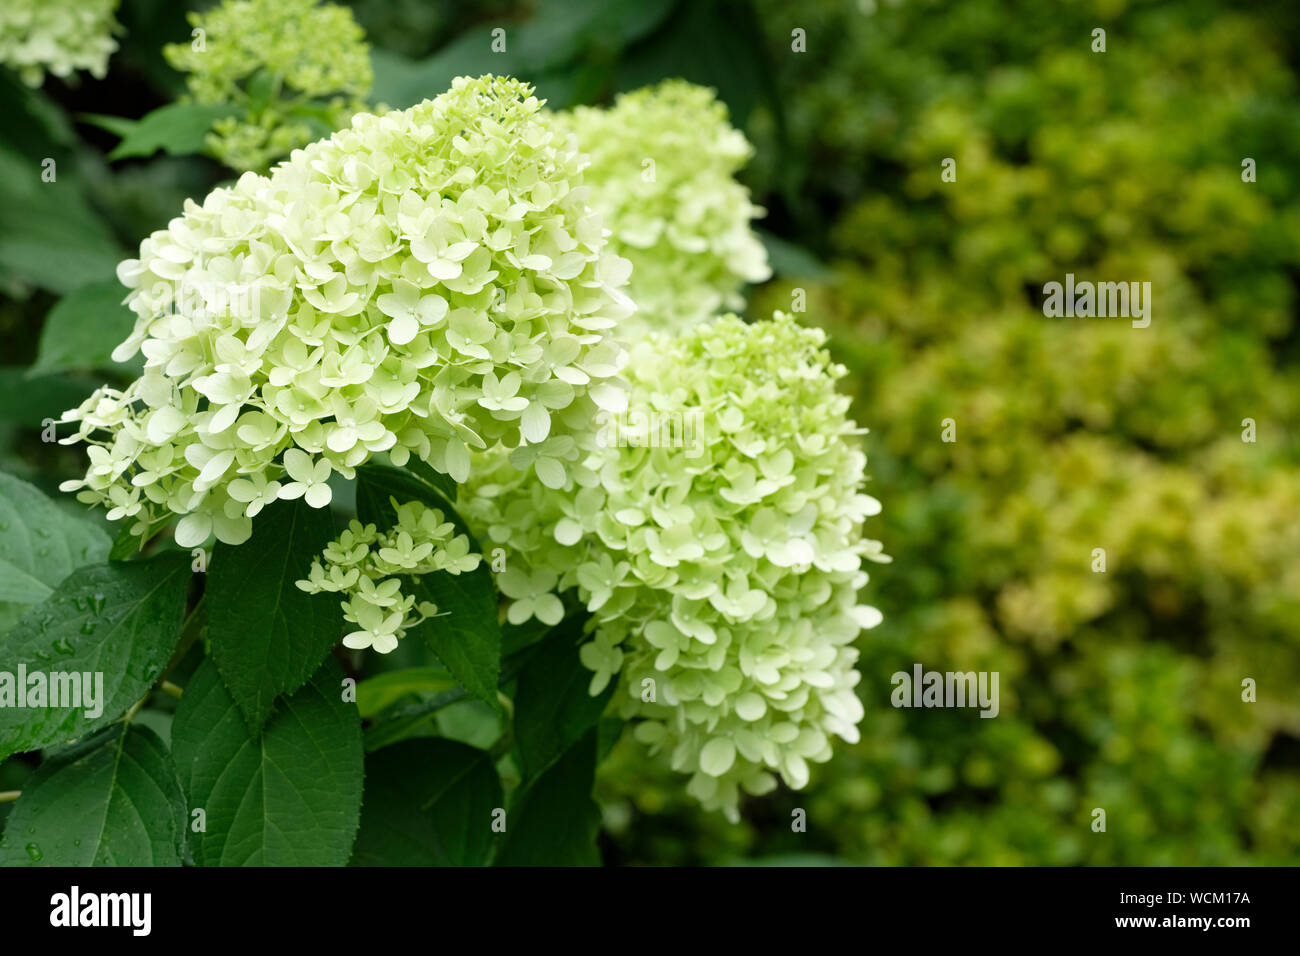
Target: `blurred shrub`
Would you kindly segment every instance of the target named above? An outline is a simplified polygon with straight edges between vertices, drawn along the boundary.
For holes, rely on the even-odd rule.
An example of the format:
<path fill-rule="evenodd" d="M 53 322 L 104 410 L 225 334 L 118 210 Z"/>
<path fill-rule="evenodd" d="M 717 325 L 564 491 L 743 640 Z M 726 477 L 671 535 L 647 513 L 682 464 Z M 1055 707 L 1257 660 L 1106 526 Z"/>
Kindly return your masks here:
<path fill-rule="evenodd" d="M 765 3 L 764 21 L 783 69 L 793 154 L 804 154 L 800 199 L 832 219 L 833 279 L 770 284 L 750 305 L 753 315 L 791 306 L 794 285 L 808 293 L 807 320 L 827 325 L 857 394 L 855 417 L 873 430 L 867 445 L 894 566 L 871 583 L 886 624 L 862 639 L 863 742 L 815 773 L 809 796 L 781 793 L 745 810 L 752 827 L 735 853 L 823 852 L 868 863 L 1207 864 L 1295 862 L 1300 845 L 1300 444 L 1288 431 L 1300 411 L 1295 318 L 1300 257 L 1300 113 L 1294 76 L 1267 4 L 1248 14 L 1205 3 L 904 2 L 866 13 L 854 3 Z M 889 675 L 916 662 L 930 669 L 1000 671 L 1001 715 L 989 721 L 965 710 L 893 710 Z M 1041 288 L 1071 272 L 1080 279 L 1152 282 L 1151 327 L 1133 329 L 1126 318 L 1045 318 Z M 781 190 L 792 173 L 769 162 L 778 152 L 760 116 L 755 131 L 766 189 Z M 619 792 L 610 777 L 631 771 L 614 763 L 604 784 L 611 796 L 652 812 L 658 789 L 648 768 L 640 790 Z M 653 817 L 617 838 L 642 854 L 660 852 Z M 790 836 L 790 810 L 809 811 L 808 836 Z M 791 28 L 807 29 L 809 53 L 790 53 Z M 1107 29 L 1107 53 L 1091 52 L 1091 30 Z M 1107 833 L 1091 832 L 1093 807 L 1107 810 Z M 1242 182 L 1242 158 L 1258 162 L 1258 182 Z M 1242 679 L 1257 681 L 1258 702 L 1242 702 Z M 956 443 L 939 440 L 945 418 L 956 421 Z M 1106 573 L 1092 571 L 1094 548 L 1106 549 Z M 939 176 L 946 157 L 956 159 L 956 182 Z M 1244 418 L 1255 420 L 1257 442 L 1242 441 Z"/>

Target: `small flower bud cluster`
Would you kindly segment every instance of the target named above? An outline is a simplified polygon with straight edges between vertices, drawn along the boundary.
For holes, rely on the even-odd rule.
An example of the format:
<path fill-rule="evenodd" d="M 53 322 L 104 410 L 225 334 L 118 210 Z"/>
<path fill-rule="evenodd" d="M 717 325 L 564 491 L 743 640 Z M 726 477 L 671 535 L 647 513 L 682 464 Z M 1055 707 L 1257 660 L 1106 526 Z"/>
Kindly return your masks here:
<path fill-rule="evenodd" d="M 355 519 L 312 565 L 308 578 L 296 582 L 298 588 L 309 593 L 339 593 L 346 596 L 341 603 L 345 620 L 358 626 L 342 639 L 345 646 L 355 649 L 371 648 L 380 653 L 390 653 L 407 631 L 438 612 L 433 602 L 416 602 L 414 595 L 402 595 L 402 578 L 443 571 L 456 575 L 477 568 L 482 556 L 471 552 L 468 536 L 455 533 L 455 524 L 446 520 L 443 512 L 416 501 L 403 504 L 389 498 L 396 512 L 395 525 L 382 535 L 373 524 L 363 525 Z"/>

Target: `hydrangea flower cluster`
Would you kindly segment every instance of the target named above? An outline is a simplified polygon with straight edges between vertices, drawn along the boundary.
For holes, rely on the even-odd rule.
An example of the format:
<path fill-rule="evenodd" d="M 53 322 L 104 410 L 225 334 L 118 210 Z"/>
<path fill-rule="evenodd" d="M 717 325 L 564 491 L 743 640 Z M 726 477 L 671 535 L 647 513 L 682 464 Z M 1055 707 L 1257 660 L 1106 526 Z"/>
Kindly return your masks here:
<path fill-rule="evenodd" d="M 98 80 L 106 75 L 108 58 L 119 46 L 112 35 L 121 29 L 114 16 L 119 0 L 6 0 L 0 7 L 0 63 L 15 69 L 26 84 L 35 88 L 42 84 L 47 72 L 61 78 L 70 77 L 76 70 L 87 70 Z"/>
<path fill-rule="evenodd" d="M 417 501 L 400 504 L 390 497 L 397 519 L 392 529 L 381 535 L 373 524 L 363 525 L 354 518 L 344 532 L 324 549 L 320 558 L 313 562 L 308 579 L 296 581 L 297 587 L 309 593 L 340 593 L 346 596 L 341 603 L 345 620 L 358 626 L 342 639 L 345 646 L 355 649 L 372 648 L 381 654 L 393 651 L 409 629 L 438 613 L 433 602 L 416 602 L 414 595 L 402 595 L 401 577 L 444 571 L 455 575 L 476 569 L 482 556 L 471 552 L 468 536 L 455 533 L 455 525 L 439 510 Z"/>
<path fill-rule="evenodd" d="M 63 443 L 87 441 L 90 462 L 85 478 L 63 483 L 84 502 L 105 504 L 111 519 L 131 517 L 138 535 L 172 513 L 181 515 L 175 539 L 188 548 L 215 537 L 233 545 L 247 540 L 257 511 L 276 499 L 302 497 L 315 508 L 329 504 L 331 475 L 348 478 L 375 453 L 384 452 L 400 467 L 413 455 L 461 482 L 469 476 L 471 449 L 510 449 L 509 461 L 550 487 L 564 486 L 569 466 L 595 441 L 593 422 L 600 408 L 619 409 L 627 398 L 615 381 L 625 355 L 608 331 L 635 308 L 623 291 L 630 265 L 607 248 L 600 219 L 588 208 L 577 147 L 544 115 L 529 85 L 488 76 L 456 79 L 450 91 L 401 113 L 356 115 L 350 128 L 297 152 L 268 177 L 247 173 L 143 241 L 139 256 L 118 266 L 137 324 L 113 355 L 119 362 L 141 350 L 146 360 L 143 374 L 123 391 L 103 387 L 62 418 L 79 426 Z"/>
<path fill-rule="evenodd" d="M 266 171 L 273 161 L 347 124 L 349 116 L 365 108 L 364 99 L 371 89 L 373 76 L 365 34 L 347 7 L 315 0 L 228 0 L 206 13 L 188 14 L 197 35 L 192 43 L 166 45 L 164 55 L 173 67 L 189 74 L 187 80 L 190 97 L 200 104 L 231 104 L 239 113 L 218 121 L 206 140 L 213 155 L 236 170 Z"/>
<path fill-rule="evenodd" d="M 643 434 L 627 442 L 606 440 L 572 471 L 570 483 L 558 491 L 521 478 L 499 455 L 497 468 L 474 472 L 466 514 L 508 554 L 512 621 L 541 615 L 536 596 L 550 585 L 575 589 L 593 616 L 591 640 L 580 649 L 596 695 L 617 677 L 616 702 L 624 717 L 639 719 L 635 736 L 653 749 L 669 751 L 674 768 L 692 775 L 688 790 L 705 805 L 736 819 L 739 790 L 759 795 L 775 786 L 775 774 L 797 789 L 809 779 L 808 763 L 829 760 L 831 735 L 855 742 L 863 708 L 855 693 L 855 637 L 881 620 L 878 610 L 857 604 L 857 591 L 867 580 L 862 561 L 887 561 L 879 543 L 862 537 L 863 521 L 881 506 L 860 490 L 866 461 L 836 382 L 844 373 L 821 348 L 826 336 L 780 314 L 751 326 L 732 314 L 671 334 L 657 332 L 631 348 L 628 365 L 629 408 L 702 418 L 699 448 L 676 447 Z"/>
<path fill-rule="evenodd" d="M 617 250 L 634 264 L 629 291 L 639 310 L 625 331 L 631 338 L 648 329 L 674 330 L 706 320 L 723 309 L 740 309 L 742 284 L 766 280 L 771 274 L 765 249 L 750 225 L 764 211 L 750 201 L 748 190 L 733 178 L 754 152 L 742 133 L 728 124 L 727 111 L 711 90 L 678 79 L 619 96 L 611 109 L 580 107 L 560 116 L 592 160 L 585 177 L 592 190 L 592 202 L 610 227 Z"/>

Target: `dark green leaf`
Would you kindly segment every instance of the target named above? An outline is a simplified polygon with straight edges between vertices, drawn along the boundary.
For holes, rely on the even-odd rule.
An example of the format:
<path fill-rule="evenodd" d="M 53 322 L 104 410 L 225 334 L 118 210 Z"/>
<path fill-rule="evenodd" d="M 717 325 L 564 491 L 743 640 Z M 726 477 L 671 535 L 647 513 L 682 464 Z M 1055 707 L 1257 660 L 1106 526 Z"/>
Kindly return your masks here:
<path fill-rule="evenodd" d="M 207 134 L 215 122 L 236 113 L 237 107 L 227 104 L 170 103 L 153 111 L 142 118 L 109 155 L 110 160 L 150 155 L 160 149 L 171 155 L 186 155 L 203 151 Z"/>
<path fill-rule="evenodd" d="M 720 99 L 728 105 L 733 125 L 743 129 L 750 113 L 765 93 L 764 38 L 751 4 L 735 0 L 714 0 L 710 2 L 685 3 L 672 19 L 670 28 L 658 31 L 628 51 L 619 61 L 618 89 L 631 90 L 660 81 L 664 77 L 677 77 L 716 89 Z"/>
<path fill-rule="evenodd" d="M 361 681 L 357 686 L 357 705 L 362 719 L 369 719 L 403 698 L 411 695 L 446 692 L 458 686 L 450 674 L 441 668 L 433 667 L 415 667 L 381 674 Z"/>
<path fill-rule="evenodd" d="M 494 865 L 551 866 L 600 865 L 600 855 L 595 843 L 600 821 L 600 810 L 591 795 L 596 764 L 597 732 L 593 727 L 556 762 L 538 777 L 518 790 L 513 798 L 507 820 L 506 841 Z"/>
<path fill-rule="evenodd" d="M 622 0 L 616 5 L 604 0 L 541 0 L 527 23 L 513 31 L 513 52 L 531 74 L 557 68 L 586 55 L 615 55 L 627 45 L 653 30 L 665 20 L 677 4 L 677 0 Z"/>
<path fill-rule="evenodd" d="M 531 647 L 544 639 L 552 627 L 534 617 L 520 624 L 515 624 L 507 622 L 502 625 L 502 655 L 504 659 Z"/>
<path fill-rule="evenodd" d="M 434 96 L 448 88 L 455 76 L 492 73 L 514 76 L 532 83 L 559 75 L 562 68 L 582 60 L 613 61 L 625 47 L 661 26 L 678 4 L 676 0 L 624 0 L 616 5 L 603 0 L 543 0 L 535 5 L 528 22 L 506 26 L 505 50 L 493 50 L 494 37 L 487 31 L 474 26 L 424 60 L 413 60 L 388 51 L 376 50 L 371 54 L 375 77 L 371 99 L 401 108 Z M 566 104 L 551 102 L 552 109 Z"/>
<path fill-rule="evenodd" d="M 407 470 L 439 492 L 449 503 L 454 503 L 458 495 L 458 485 L 450 476 L 435 470 L 425 462 L 415 458 L 411 458 L 406 466 Z"/>
<path fill-rule="evenodd" d="M 410 465 L 401 469 L 388 465 L 369 463 L 358 469 L 357 490 L 357 507 L 359 519 L 373 523 L 382 530 L 392 526 L 396 516 L 388 498 L 393 497 L 400 503 L 416 500 L 442 511 L 455 526 L 457 531 L 468 536 L 474 549 L 478 550 L 477 542 L 442 489 L 433 481 L 423 477 Z"/>
<path fill-rule="evenodd" d="M 511 57 L 507 40 L 507 52 L 494 54 L 491 50 L 491 35 L 486 31 L 472 31 L 461 36 L 426 59 L 414 60 L 391 51 L 373 50 L 371 55 L 374 77 L 370 98 L 372 102 L 385 103 L 394 108 L 403 109 L 436 96 L 449 88 L 453 79 L 461 75 L 477 75 L 484 72 L 490 58 L 494 62 L 493 71 L 505 75 L 520 75 L 517 58 Z"/>
<path fill-rule="evenodd" d="M 182 863 L 186 814 L 181 788 L 166 746 L 152 729 L 118 723 L 49 758 L 28 782 L 6 825 L 4 841 L 0 843 L 0 866 L 178 866 Z"/>
<path fill-rule="evenodd" d="M 260 69 L 247 80 L 245 92 L 248 97 L 248 104 L 249 112 L 255 114 L 259 113 L 268 105 L 275 94 L 277 83 L 277 76 L 267 69 Z"/>
<path fill-rule="evenodd" d="M 278 710 L 258 735 L 251 735 L 236 704 L 210 661 L 205 661 L 189 681 L 177 708 L 171 732 L 175 762 L 191 810 L 202 807 L 206 815 L 206 832 L 190 834 L 192 854 L 199 865 L 274 865 L 337 866 L 348 861 L 358 824 L 362 792 L 363 763 L 359 717 L 354 705 L 342 701 L 342 669 L 330 658 L 305 687 L 281 702 Z"/>
<path fill-rule="evenodd" d="M 42 428 L 47 422 L 59 419 L 64 411 L 78 405 L 93 392 L 100 382 L 88 376 L 75 376 L 63 374 L 29 378 L 25 368 L 5 367 L 0 369 L 0 421 L 33 428 Z M 64 426 L 65 434 L 70 430 L 70 426 Z"/>
<path fill-rule="evenodd" d="M 138 121 L 122 117 L 104 114 L 88 113 L 82 113 L 75 116 L 78 121 L 94 126 L 114 134 L 120 139 L 126 137 L 136 126 Z"/>
<path fill-rule="evenodd" d="M 27 699 L 33 693 L 32 674 L 39 673 L 45 676 L 47 700 L 52 698 L 55 685 L 63 695 L 72 691 L 71 675 L 92 675 L 91 685 L 103 688 L 90 708 L 84 698 L 75 706 L 27 708 L 0 705 L 0 757 L 81 736 L 112 721 L 140 699 L 162 672 L 178 639 L 190 570 L 188 555 L 172 552 L 148 561 L 87 566 L 74 572 L 57 586 L 50 598 L 27 613 L 3 640 L 5 659 L 28 672 Z M 5 680 L 0 673 L 0 702 L 5 701 Z M 51 683 L 51 671 L 65 678 Z M 86 678 L 79 676 L 75 686 L 80 689 Z"/>
<path fill-rule="evenodd" d="M 439 572 L 422 576 L 413 582 L 413 589 L 418 601 L 433 601 L 441 615 L 425 621 L 408 633 L 408 639 L 424 639 L 438 657 L 470 693 L 494 706 L 499 706 L 497 691 L 500 663 L 500 631 L 497 619 L 497 605 L 494 586 L 485 564 L 481 563 L 475 571 L 456 575 Z"/>
<path fill-rule="evenodd" d="M 103 560 L 109 549 L 109 538 L 100 528 L 65 511 L 30 484 L 0 471 L 0 634 L 4 633 L 31 607 L 47 599 L 55 586 L 76 568 Z"/>
<path fill-rule="evenodd" d="M 132 523 L 128 522 L 123 525 L 112 543 L 109 555 L 110 561 L 126 561 L 141 551 L 145 539 L 132 533 Z"/>
<path fill-rule="evenodd" d="M 490 751 L 501 740 L 504 717 L 503 708 L 496 708 L 478 699 L 466 699 L 441 709 L 434 718 L 438 737 L 459 742 L 484 751 Z"/>
<path fill-rule="evenodd" d="M 38 154 L 16 153 L 0 146 L 0 273 L 9 272 L 53 292 L 64 293 L 88 283 L 110 280 L 124 252 L 100 215 L 91 206 L 86 182 L 78 175 L 76 158 L 61 149 L 43 157 Z M 54 182 L 42 181 L 44 159 L 54 160 Z"/>
<path fill-rule="evenodd" d="M 301 500 L 276 502 L 257 516 L 250 541 L 237 547 L 218 543 L 214 552 L 205 593 L 208 602 L 210 651 L 224 682 L 254 731 L 260 727 L 271 713 L 276 697 L 296 690 L 306 682 L 338 639 L 343 619 L 335 595 L 305 593 L 295 583 L 307 577 L 313 560 L 334 535 L 329 510 L 312 508 Z"/>
<path fill-rule="evenodd" d="M 92 191 L 85 174 L 99 165 L 98 157 L 81 145 L 61 108 L 39 91 L 28 89 L 7 73 L 0 76 L 0 169 L 0 280 L 17 280 L 61 293 L 91 282 L 111 279 L 124 250 L 91 201 Z"/>
<path fill-rule="evenodd" d="M 607 758 L 619 741 L 626 725 L 622 719 L 616 716 L 602 716 L 597 726 L 598 736 L 597 761 L 598 766 Z"/>
<path fill-rule="evenodd" d="M 352 864 L 362 866 L 481 865 L 487 862 L 497 835 L 492 830 L 493 812 L 504 805 L 501 785 L 489 754 L 466 745 L 439 739 L 420 739 L 401 742 L 369 754 L 366 760 L 366 798 Z"/>
<path fill-rule="evenodd" d="M 758 234 L 766 248 L 773 271 L 779 276 L 815 279 L 825 279 L 831 271 L 807 249 L 762 230 L 758 230 Z"/>
<path fill-rule="evenodd" d="M 129 335 L 133 327 L 135 316 L 122 302 L 127 291 L 116 279 L 84 286 L 74 290 L 60 300 L 48 314 L 41 335 L 37 358 L 29 372 L 31 376 L 73 369 L 111 368 L 120 370 L 134 377 L 142 367 L 143 360 L 138 354 L 129 365 L 114 362 L 111 357 L 112 350 Z"/>
<path fill-rule="evenodd" d="M 538 776 L 597 724 L 613 692 L 613 683 L 595 698 L 587 693 L 592 674 L 579 660 L 578 649 L 582 639 L 582 616 L 574 616 L 558 624 L 540 645 L 519 674 L 515 703 L 514 727 L 524 780 Z"/>
<path fill-rule="evenodd" d="M 414 738 L 438 736 L 436 714 L 443 709 L 467 698 L 467 693 L 461 686 L 446 692 L 430 695 L 422 701 L 398 707 L 365 729 L 363 736 L 364 746 L 367 752 L 374 751 L 403 740 Z"/>

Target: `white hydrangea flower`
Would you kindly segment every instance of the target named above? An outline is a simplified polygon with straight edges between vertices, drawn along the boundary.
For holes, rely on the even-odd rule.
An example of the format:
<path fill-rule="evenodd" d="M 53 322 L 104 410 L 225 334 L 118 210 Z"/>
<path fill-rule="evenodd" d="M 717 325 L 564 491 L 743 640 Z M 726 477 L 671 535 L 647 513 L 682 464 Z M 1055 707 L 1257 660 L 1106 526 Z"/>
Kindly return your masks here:
<path fill-rule="evenodd" d="M 744 135 L 728 123 L 726 108 L 709 89 L 675 79 L 619 96 L 611 109 L 579 107 L 558 117 L 575 135 L 592 162 L 586 173 L 593 203 L 611 230 L 615 249 L 633 264 L 629 290 L 638 310 L 621 331 L 631 340 L 648 330 L 673 330 L 701 322 L 722 310 L 742 308 L 741 286 L 771 277 L 766 251 L 750 225 L 764 211 L 750 201 L 748 190 L 733 178 L 754 152 Z"/>
<path fill-rule="evenodd" d="M 732 314 L 671 334 L 655 333 L 632 348 L 625 374 L 630 382 L 628 423 L 643 409 L 655 427 L 624 429 L 624 418 L 607 418 L 602 444 L 570 466 L 564 488 L 552 489 L 518 475 L 498 453 L 493 467 L 474 470 L 464 511 L 486 538 L 506 549 L 508 570 L 498 577 L 514 622 L 543 616 L 538 588 L 558 579 L 560 589 L 575 588 L 594 618 L 589 642 L 580 651 L 595 694 L 617 678 L 616 704 L 624 717 L 637 721 L 636 739 L 670 753 L 673 767 L 691 775 L 689 791 L 705 805 L 736 817 L 740 790 L 758 794 L 773 788 L 777 776 L 796 789 L 808 782 L 809 764 L 829 759 L 834 735 L 853 743 L 864 710 L 855 693 L 856 636 L 880 622 L 879 612 L 856 601 L 867 578 L 862 561 L 887 561 L 878 542 L 863 537 L 863 524 L 881 505 L 860 490 L 866 461 L 847 413 L 850 400 L 834 388 L 845 369 L 832 364 L 822 347 L 826 336 L 780 314 L 750 326 Z M 695 435 L 661 425 L 695 421 Z"/>
<path fill-rule="evenodd" d="M 41 86 L 47 72 L 61 78 L 68 78 L 77 70 L 87 70 L 98 80 L 106 75 L 109 56 L 119 47 L 112 34 L 122 29 L 113 17 L 120 0 L 6 0 L 0 7 L 0 63 L 17 70 L 23 81 L 33 87 Z"/>
<path fill-rule="evenodd" d="M 536 468 L 540 481 L 563 485 L 568 465 L 593 443 L 595 414 L 623 400 L 614 382 L 625 356 L 608 333 L 635 308 L 619 285 L 627 266 L 606 244 L 600 219 L 588 207 L 577 149 L 521 81 L 486 77 L 457 79 L 450 91 L 403 112 L 356 115 L 350 128 L 295 152 L 268 177 L 247 173 L 233 186 L 216 190 L 141 243 L 140 256 L 118 266 L 137 324 L 114 358 L 144 353 L 145 372 L 123 392 L 104 387 L 62 418 L 79 426 L 64 442 L 87 442 L 91 463 L 84 478 L 63 484 L 81 499 L 133 515 L 137 534 L 174 513 L 182 516 L 176 540 L 189 548 L 212 536 L 235 545 L 249 538 L 252 517 L 275 499 L 303 497 L 314 508 L 330 503 L 329 476 L 353 477 L 358 466 L 380 451 L 400 466 L 413 455 L 461 482 L 468 477 L 471 450 L 509 449 L 518 468 Z"/>

